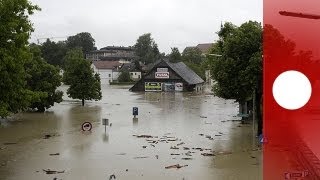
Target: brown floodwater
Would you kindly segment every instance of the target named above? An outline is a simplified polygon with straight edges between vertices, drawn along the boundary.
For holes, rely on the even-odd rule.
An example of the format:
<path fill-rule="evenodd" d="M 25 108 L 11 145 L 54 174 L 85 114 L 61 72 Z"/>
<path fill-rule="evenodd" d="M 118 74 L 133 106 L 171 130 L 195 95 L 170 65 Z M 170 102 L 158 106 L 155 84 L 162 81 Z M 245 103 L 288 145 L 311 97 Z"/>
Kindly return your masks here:
<path fill-rule="evenodd" d="M 108 180 L 113 173 L 120 180 L 184 180 L 257 180 L 262 179 L 262 160 L 261 151 L 257 149 L 257 142 L 250 124 L 240 124 L 237 119 L 238 104 L 231 100 L 225 100 L 210 95 L 191 93 L 153 93 L 149 92 L 138 93 L 128 92 L 129 87 L 109 86 L 102 86 L 103 96 L 102 101 L 87 101 L 83 108 L 80 101 L 70 99 L 65 94 L 63 102 L 54 106 L 44 113 L 20 113 L 6 120 L 1 120 L 0 129 L 0 180 L 51 180 L 55 178 L 67 180 Z M 92 122 L 93 128 L 91 132 L 82 132 L 81 128 L 82 122 Z M 106 132 L 101 122 L 103 118 L 108 118 L 112 126 L 107 127 Z M 135 106 L 139 108 L 139 114 L 137 119 L 133 119 L 132 110 Z M 63 171 L 63 173 L 53 174 L 46 174 L 43 169 L 48 170 Z M 176 164 L 186 167 L 178 168 L 166 169 L 165 167 Z M 154 138 L 139 138 L 133 135 L 150 135 Z M 212 153 L 216 156 L 203 156 L 202 153 Z M 59 88 L 66 91 L 66 85 Z M 52 135 L 45 140 L 45 135 Z M 57 153 L 59 155 L 49 155 Z"/>

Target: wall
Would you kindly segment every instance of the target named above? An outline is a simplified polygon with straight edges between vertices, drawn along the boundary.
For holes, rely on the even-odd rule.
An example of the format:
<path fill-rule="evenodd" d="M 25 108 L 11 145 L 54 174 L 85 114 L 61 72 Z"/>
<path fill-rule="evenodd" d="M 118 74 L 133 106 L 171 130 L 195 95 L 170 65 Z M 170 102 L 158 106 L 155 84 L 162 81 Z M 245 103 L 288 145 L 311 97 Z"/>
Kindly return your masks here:
<path fill-rule="evenodd" d="M 92 65 L 91 66 L 94 70 L 94 72 L 99 74 L 100 75 L 101 83 L 102 84 L 109 84 L 109 82 L 112 82 L 117 80 L 119 76 L 119 72 L 117 71 L 115 71 L 111 69 L 98 69 L 94 67 L 96 66 Z"/>

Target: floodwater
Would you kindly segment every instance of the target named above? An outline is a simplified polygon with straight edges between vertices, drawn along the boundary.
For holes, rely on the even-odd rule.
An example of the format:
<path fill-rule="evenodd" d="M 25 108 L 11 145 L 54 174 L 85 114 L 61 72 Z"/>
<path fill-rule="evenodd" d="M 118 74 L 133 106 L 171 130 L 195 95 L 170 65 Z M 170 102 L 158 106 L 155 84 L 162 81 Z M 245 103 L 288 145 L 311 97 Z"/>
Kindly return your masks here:
<path fill-rule="evenodd" d="M 110 86 L 104 85 L 102 89 L 104 98 L 100 101 L 87 102 L 83 108 L 80 101 L 70 99 L 65 95 L 63 102 L 53 107 L 44 113 L 21 113 L 7 120 L 1 120 L 0 129 L 0 180 L 51 180 L 55 178 L 66 180 L 108 180 L 113 173 L 118 180 L 220 180 L 257 180 L 262 179 L 262 164 L 261 151 L 257 149 L 256 140 L 252 135 L 253 130 L 251 124 L 240 124 L 236 118 L 238 104 L 231 100 L 224 100 L 210 95 L 190 93 L 134 93 L 128 91 L 128 87 Z M 83 132 L 81 128 L 82 122 L 92 122 L 93 128 L 91 132 Z M 132 110 L 135 106 L 139 108 L 138 119 L 133 119 Z M 102 118 L 108 118 L 112 126 L 105 127 L 101 124 Z M 48 169 L 63 172 L 55 174 L 47 174 L 43 171 Z M 185 167 L 168 169 L 164 167 L 177 164 Z M 153 138 L 139 138 L 133 135 L 151 135 Z M 212 157 L 200 155 L 203 153 L 216 154 Z M 67 87 L 62 85 L 61 89 L 65 91 Z M 48 134 L 52 136 L 48 138 L 43 138 Z M 49 155 L 57 153 L 59 155 Z"/>

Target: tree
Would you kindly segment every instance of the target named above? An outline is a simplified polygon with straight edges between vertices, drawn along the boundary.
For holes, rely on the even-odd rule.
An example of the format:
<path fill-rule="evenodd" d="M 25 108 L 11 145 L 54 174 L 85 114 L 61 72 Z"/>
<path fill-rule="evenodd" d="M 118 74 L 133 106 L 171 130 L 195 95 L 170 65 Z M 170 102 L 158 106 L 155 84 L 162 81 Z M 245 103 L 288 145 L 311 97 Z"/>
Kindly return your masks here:
<path fill-rule="evenodd" d="M 27 0 L 1 0 L 0 3 L 0 65 L 0 117 L 6 117 L 11 113 L 15 113 L 28 107 L 34 100 L 38 99 L 40 95 L 25 88 L 26 86 L 26 73 L 24 69 L 25 61 L 32 57 L 27 46 L 30 35 L 33 30 L 32 24 L 29 19 L 29 16 L 33 14 L 35 10 L 40 10 L 39 7 L 32 4 Z"/>
<path fill-rule="evenodd" d="M 121 71 L 119 76 L 118 79 L 119 82 L 131 82 L 132 81 L 130 76 L 130 72 L 128 70 L 125 70 Z"/>
<path fill-rule="evenodd" d="M 151 34 L 149 33 L 145 34 L 143 34 L 143 35 L 139 37 L 135 45 L 134 46 L 135 55 L 138 57 L 138 61 L 140 61 L 144 63 L 145 64 L 153 63 L 161 57 L 159 56 L 161 56 L 157 45 L 153 39 L 151 38 Z"/>
<path fill-rule="evenodd" d="M 219 39 L 217 46 L 214 46 L 210 53 L 221 54 L 223 57 L 208 57 L 210 58 L 214 58 L 212 66 L 212 76 L 216 83 L 213 88 L 215 95 L 227 99 L 235 99 L 241 103 L 256 95 L 256 101 L 257 99 L 255 106 L 257 110 L 259 128 L 257 133 L 262 134 L 262 123 L 261 110 L 260 106 L 262 97 L 262 28 L 260 23 L 249 21 L 238 27 L 230 23 L 225 23 L 224 25 L 218 33 Z"/>
<path fill-rule="evenodd" d="M 185 62 L 189 62 L 191 63 L 200 65 L 201 64 L 203 60 L 202 53 L 200 49 L 196 47 L 188 47 L 186 48 L 185 48 L 182 54 L 182 60 Z"/>
<path fill-rule="evenodd" d="M 70 86 L 67 91 L 67 93 L 71 98 L 76 99 L 82 99 L 82 106 L 84 106 L 85 100 L 100 100 L 102 97 L 101 86 L 99 74 L 95 73 L 91 67 L 91 63 L 84 59 L 82 50 L 78 48 L 73 50 L 68 51 L 65 60 L 66 66 L 64 76 L 63 78 L 65 83 L 69 84 Z"/>
<path fill-rule="evenodd" d="M 74 36 L 69 36 L 66 42 L 67 48 L 70 50 L 76 48 L 82 48 L 84 55 L 88 53 L 93 50 L 96 50 L 95 44 L 95 40 L 93 38 L 90 33 L 86 32 L 81 32 L 83 33 L 79 33 Z"/>
<path fill-rule="evenodd" d="M 182 59 L 182 57 L 180 53 L 178 48 L 176 47 L 172 48 L 171 47 L 171 52 L 169 56 L 169 61 L 174 63 L 176 62 L 180 62 Z"/>
<path fill-rule="evenodd" d="M 47 63 L 42 59 L 41 54 L 40 48 L 36 45 L 30 45 L 30 49 L 32 53 L 32 58 L 28 60 L 25 66 L 26 71 L 28 75 L 27 78 L 27 89 L 31 90 L 31 91 L 39 93 L 41 95 L 38 100 L 32 103 L 29 107 L 32 109 L 36 109 L 40 112 L 44 112 L 46 108 L 47 109 L 54 105 L 55 102 L 59 103 L 62 102 L 62 98 L 63 92 L 61 91 L 56 91 L 57 87 L 61 86 L 61 77 L 59 73 L 59 69 Z"/>
<path fill-rule="evenodd" d="M 42 55 L 46 62 L 52 65 L 56 66 L 63 67 L 63 59 L 66 54 L 67 51 L 66 44 L 65 42 L 60 41 L 57 43 L 53 42 L 55 41 L 51 41 L 48 38 L 46 42 L 42 44 L 41 49 L 41 51 Z"/>

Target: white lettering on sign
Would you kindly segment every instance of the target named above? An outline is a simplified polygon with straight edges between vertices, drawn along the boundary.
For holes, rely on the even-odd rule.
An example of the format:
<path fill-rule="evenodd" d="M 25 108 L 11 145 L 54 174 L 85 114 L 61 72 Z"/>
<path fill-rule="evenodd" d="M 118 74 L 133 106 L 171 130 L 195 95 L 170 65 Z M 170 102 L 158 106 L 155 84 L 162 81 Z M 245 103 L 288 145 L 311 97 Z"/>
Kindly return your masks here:
<path fill-rule="evenodd" d="M 169 72 L 156 72 L 155 74 L 155 78 L 162 79 L 169 79 Z"/>
<path fill-rule="evenodd" d="M 168 72 L 168 68 L 157 68 L 157 72 Z"/>

